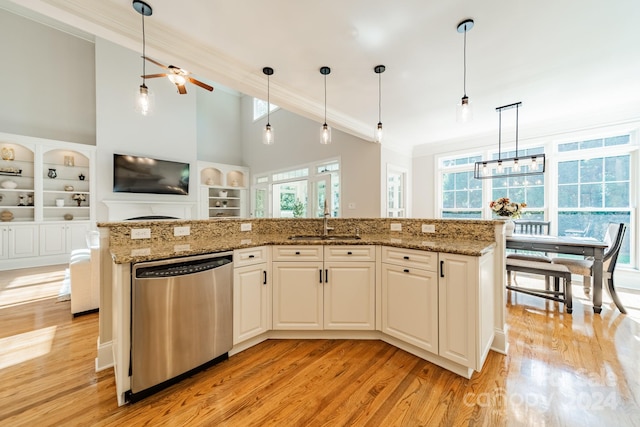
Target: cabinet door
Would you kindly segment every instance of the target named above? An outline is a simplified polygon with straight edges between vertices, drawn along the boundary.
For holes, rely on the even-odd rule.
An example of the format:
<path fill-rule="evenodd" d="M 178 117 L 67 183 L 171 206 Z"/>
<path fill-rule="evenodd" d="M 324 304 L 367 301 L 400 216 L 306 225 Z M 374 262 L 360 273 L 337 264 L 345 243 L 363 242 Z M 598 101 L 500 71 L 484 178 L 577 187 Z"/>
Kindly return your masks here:
<path fill-rule="evenodd" d="M 478 281 L 477 277 L 478 265 L 478 258 L 460 255 L 440 253 L 439 302 L 439 341 L 440 355 L 470 368 L 476 368 L 476 355 L 478 307 L 477 300 Z"/>
<path fill-rule="evenodd" d="M 89 224 L 84 223 L 74 224 L 70 223 L 65 225 L 66 231 L 66 252 L 70 253 L 72 250 L 79 249 L 83 249 L 88 247 L 87 242 L 87 233 L 90 228 Z"/>
<path fill-rule="evenodd" d="M 38 254 L 38 227 L 34 225 L 27 226 L 12 226 L 8 228 L 9 234 L 9 245 L 8 243 L 9 258 L 15 258 L 37 256 Z"/>
<path fill-rule="evenodd" d="M 64 254 L 66 251 L 66 232 L 64 224 L 49 224 L 40 226 L 40 255 L 51 255 Z"/>
<path fill-rule="evenodd" d="M 270 305 L 269 295 L 270 293 L 270 285 L 268 280 L 267 267 L 267 263 L 263 263 L 234 269 L 234 273 L 233 314 L 234 319 L 233 326 L 233 343 L 234 345 L 253 337 L 262 334 L 270 329 L 269 319 L 270 313 L 269 309 Z"/>
<path fill-rule="evenodd" d="M 382 332 L 434 353 L 438 353 L 438 278 L 435 272 L 390 264 L 382 263 Z"/>
<path fill-rule="evenodd" d="M 365 330 L 375 330 L 375 262 L 325 262 L 324 305 L 324 329 Z"/>
<path fill-rule="evenodd" d="M 281 329 L 285 330 L 302 329 L 319 330 L 323 329 L 323 262 L 273 262 L 272 266 L 273 272 L 273 329 Z"/>
<path fill-rule="evenodd" d="M 8 227 L 0 227 L 0 259 L 4 259 L 8 258 L 8 244 L 9 236 Z"/>

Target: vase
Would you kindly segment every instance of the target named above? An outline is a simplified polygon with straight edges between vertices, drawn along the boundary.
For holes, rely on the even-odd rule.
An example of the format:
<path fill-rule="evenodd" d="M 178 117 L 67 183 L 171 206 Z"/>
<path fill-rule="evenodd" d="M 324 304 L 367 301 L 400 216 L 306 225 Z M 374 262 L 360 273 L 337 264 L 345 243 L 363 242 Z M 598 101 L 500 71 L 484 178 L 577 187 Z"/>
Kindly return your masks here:
<path fill-rule="evenodd" d="M 83 201 L 80 200 L 76 200 L 78 208 L 79 207 L 81 206 L 81 202 Z"/>
<path fill-rule="evenodd" d="M 515 229 L 515 224 L 513 220 L 509 219 L 505 221 L 505 236 L 508 237 L 512 236 Z"/>

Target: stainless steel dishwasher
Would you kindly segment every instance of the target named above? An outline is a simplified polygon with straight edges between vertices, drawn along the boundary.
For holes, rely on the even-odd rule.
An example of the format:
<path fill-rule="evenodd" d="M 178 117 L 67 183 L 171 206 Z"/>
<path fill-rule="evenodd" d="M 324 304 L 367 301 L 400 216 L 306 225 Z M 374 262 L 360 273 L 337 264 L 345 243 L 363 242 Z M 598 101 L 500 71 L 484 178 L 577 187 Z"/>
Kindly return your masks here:
<path fill-rule="evenodd" d="M 131 391 L 128 395 L 128 401 L 136 401 L 206 366 L 228 358 L 228 352 L 233 346 L 232 327 L 232 267 L 232 252 L 221 253 L 133 264 L 132 281 Z"/>

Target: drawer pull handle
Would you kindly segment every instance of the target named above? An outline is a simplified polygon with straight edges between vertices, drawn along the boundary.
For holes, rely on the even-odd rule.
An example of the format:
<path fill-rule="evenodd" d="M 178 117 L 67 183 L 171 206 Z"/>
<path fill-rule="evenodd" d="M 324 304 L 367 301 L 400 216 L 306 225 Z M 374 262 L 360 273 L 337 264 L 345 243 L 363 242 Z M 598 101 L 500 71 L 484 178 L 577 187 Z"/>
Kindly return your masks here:
<path fill-rule="evenodd" d="M 253 258 L 256 256 L 254 255 L 249 255 L 248 258 Z"/>
<path fill-rule="evenodd" d="M 323 283 L 322 278 L 322 269 L 319 269 L 319 283 Z"/>
<path fill-rule="evenodd" d="M 403 270 L 405 273 L 409 273 L 411 271 L 409 269 L 405 269 Z"/>
<path fill-rule="evenodd" d="M 408 260 L 409 260 L 409 256 L 404 256 L 403 259 Z"/>
<path fill-rule="evenodd" d="M 330 282 L 328 280 L 328 269 L 325 269 L 325 283 L 326 283 Z"/>
<path fill-rule="evenodd" d="M 296 255 L 300 255 L 300 251 L 296 251 L 295 254 Z"/>
<path fill-rule="evenodd" d="M 444 274 L 444 261 L 440 261 L 440 277 L 445 277 Z"/>
<path fill-rule="evenodd" d="M 263 274 L 264 278 L 263 285 L 266 285 L 267 283 L 267 272 L 263 270 Z"/>
<path fill-rule="evenodd" d="M 353 252 L 349 251 L 348 250 L 347 255 L 352 255 L 352 253 Z"/>

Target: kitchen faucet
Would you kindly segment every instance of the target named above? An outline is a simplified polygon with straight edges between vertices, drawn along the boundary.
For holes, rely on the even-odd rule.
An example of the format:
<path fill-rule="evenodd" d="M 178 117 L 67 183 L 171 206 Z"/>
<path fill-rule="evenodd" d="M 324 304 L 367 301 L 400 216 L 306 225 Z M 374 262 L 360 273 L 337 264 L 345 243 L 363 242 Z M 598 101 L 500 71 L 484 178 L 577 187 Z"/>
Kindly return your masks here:
<path fill-rule="evenodd" d="M 328 206 L 327 201 L 325 198 L 324 205 L 324 209 L 323 232 L 323 236 L 328 236 L 328 232 L 334 229 L 333 227 L 329 227 L 328 224 L 328 219 L 331 215 Z"/>

